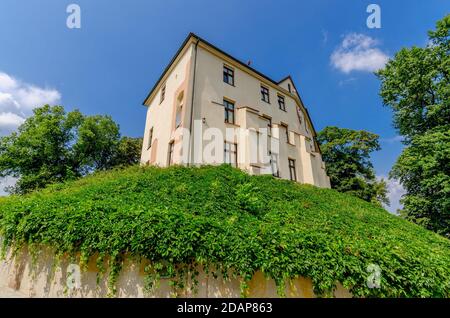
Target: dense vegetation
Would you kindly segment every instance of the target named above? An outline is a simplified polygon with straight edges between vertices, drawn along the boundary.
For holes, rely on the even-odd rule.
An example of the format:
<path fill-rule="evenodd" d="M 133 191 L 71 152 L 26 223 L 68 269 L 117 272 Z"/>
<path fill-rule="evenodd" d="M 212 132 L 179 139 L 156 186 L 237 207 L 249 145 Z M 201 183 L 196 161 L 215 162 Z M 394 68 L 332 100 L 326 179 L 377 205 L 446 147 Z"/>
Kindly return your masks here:
<path fill-rule="evenodd" d="M 379 142 L 379 136 L 364 130 L 355 130 L 331 126 L 327 126 L 317 134 L 317 141 L 319 142 L 323 159 L 326 164 L 326 168 L 327 174 L 330 178 L 331 187 L 337 191 L 350 194 L 369 202 L 381 204 L 389 204 L 389 200 L 387 196 L 387 186 L 384 179 L 377 181 L 374 168 L 370 158 L 370 154 L 381 149 Z"/>
<path fill-rule="evenodd" d="M 391 171 L 390 176 L 400 180 L 407 193 L 401 202 L 404 206 L 402 213 L 407 219 L 445 236 L 450 237 L 450 14 L 437 22 L 435 30 L 429 32 L 429 43 L 425 48 L 418 47 L 404 48 L 397 53 L 393 59 L 388 62 L 385 68 L 377 73 L 381 83 L 380 95 L 385 105 L 392 109 L 394 125 L 404 138 L 404 149 Z"/>
<path fill-rule="evenodd" d="M 149 287 L 162 275 L 172 277 L 174 290 L 181 286 L 190 264 L 201 264 L 208 268 L 212 266 L 218 272 L 230 270 L 248 280 L 256 270 L 260 269 L 280 285 L 285 279 L 299 275 L 312 278 L 316 293 L 327 296 L 338 280 L 356 296 L 421 297 L 450 297 L 450 241 L 421 227 L 390 214 L 378 206 L 339 192 L 277 179 L 270 176 L 252 176 L 227 166 L 194 168 L 176 167 L 165 168 L 137 167 L 98 173 L 79 180 L 51 186 L 41 191 L 21 196 L 15 195 L 0 200 L 0 234 L 4 239 L 5 246 L 36 246 L 42 244 L 52 246 L 59 254 L 81 252 L 80 262 L 82 266 L 90 256 L 99 253 L 99 266 L 108 256 L 113 267 L 110 282 L 113 287 L 125 255 L 147 258 L 153 266 L 147 266 Z M 368 275 L 367 268 L 371 263 L 381 267 L 381 287 L 369 289 L 366 285 Z M 245 281 L 242 286 L 245 292 Z"/>
<path fill-rule="evenodd" d="M 33 110 L 33 116 L 29 117 L 16 131 L 7 136 L 0 137 L 0 177 L 10 176 L 18 178 L 17 184 L 7 190 L 13 193 L 26 193 L 45 186 L 49 184 L 78 178 L 94 171 L 110 169 L 116 166 L 123 166 L 135 164 L 139 161 L 142 143 L 142 138 L 121 137 L 119 127 L 110 116 L 97 115 L 87 116 L 76 110 L 67 113 L 62 106 L 54 106 L 44 105 Z"/>

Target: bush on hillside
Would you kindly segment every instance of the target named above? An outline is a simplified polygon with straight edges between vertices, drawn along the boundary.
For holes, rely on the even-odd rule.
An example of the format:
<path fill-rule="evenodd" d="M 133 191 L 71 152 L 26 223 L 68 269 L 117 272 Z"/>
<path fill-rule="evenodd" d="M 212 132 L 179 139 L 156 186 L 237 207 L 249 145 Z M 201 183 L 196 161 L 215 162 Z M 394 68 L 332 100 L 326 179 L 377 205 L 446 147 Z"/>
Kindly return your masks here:
<path fill-rule="evenodd" d="M 194 168 L 178 167 L 163 168 L 137 167 L 98 173 L 79 180 L 51 186 L 41 191 L 23 196 L 11 196 L 0 201 L 0 234 L 4 239 L 4 246 L 41 245 L 52 246 L 59 255 L 81 253 L 80 263 L 85 265 L 90 256 L 99 254 L 99 266 L 108 256 L 112 265 L 110 280 L 112 290 L 125 255 L 145 258 L 150 261 L 147 283 L 150 287 L 161 275 L 171 277 L 174 288 L 183 287 L 183 279 L 196 264 L 225 273 L 229 270 L 244 278 L 243 288 L 255 271 L 261 270 L 281 287 L 286 279 L 298 276 L 311 277 L 316 294 L 327 296 L 339 281 L 356 296 L 395 297 L 448 297 L 450 293 L 450 241 L 436 234 L 393 215 L 375 205 L 331 189 L 323 189 L 266 176 L 252 176 L 227 166 Z M 381 267 L 381 288 L 367 288 L 367 268 L 371 263 Z"/>

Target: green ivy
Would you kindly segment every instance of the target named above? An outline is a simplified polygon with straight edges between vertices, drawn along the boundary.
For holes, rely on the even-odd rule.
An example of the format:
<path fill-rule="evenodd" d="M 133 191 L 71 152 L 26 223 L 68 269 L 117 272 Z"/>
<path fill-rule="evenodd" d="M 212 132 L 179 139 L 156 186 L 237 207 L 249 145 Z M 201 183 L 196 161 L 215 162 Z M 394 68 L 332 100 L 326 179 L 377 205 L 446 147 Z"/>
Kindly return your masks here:
<path fill-rule="evenodd" d="M 375 205 L 337 191 L 276 179 L 270 176 L 250 176 L 239 170 L 225 166 L 196 168 L 176 167 L 166 168 L 136 167 L 99 173 L 79 180 L 55 185 L 25 196 L 12 196 L 0 199 L 0 234 L 3 238 L 3 248 L 27 246 L 51 246 L 58 255 L 75 255 L 84 269 L 90 257 L 97 257 L 97 264 L 102 273 L 109 262 L 109 285 L 112 295 L 125 258 L 132 257 L 146 262 L 145 273 L 146 290 L 157 288 L 160 278 L 169 278 L 175 293 L 186 287 L 187 278 L 192 282 L 194 291 L 199 282 L 196 269 L 200 266 L 214 275 L 230 275 L 242 277 L 242 294 L 246 295 L 248 282 L 256 271 L 260 270 L 277 282 L 279 294 L 283 295 L 283 287 L 287 280 L 300 276 L 311 278 L 317 295 L 328 296 L 339 281 L 357 297 L 448 297 L 450 293 L 450 241 L 445 238 L 393 215 Z M 369 274 L 366 267 L 371 263 L 381 267 L 381 288 L 368 288 L 366 284 Z"/>

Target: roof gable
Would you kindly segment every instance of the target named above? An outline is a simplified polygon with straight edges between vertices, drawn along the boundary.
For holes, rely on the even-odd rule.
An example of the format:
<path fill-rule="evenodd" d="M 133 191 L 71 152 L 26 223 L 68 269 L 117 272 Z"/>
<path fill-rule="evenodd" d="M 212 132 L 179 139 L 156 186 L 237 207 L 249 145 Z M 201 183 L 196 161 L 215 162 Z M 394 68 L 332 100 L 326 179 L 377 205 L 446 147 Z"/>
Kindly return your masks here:
<path fill-rule="evenodd" d="M 300 98 L 300 96 L 290 75 L 287 76 L 278 82 L 278 85 L 286 90 Z"/>

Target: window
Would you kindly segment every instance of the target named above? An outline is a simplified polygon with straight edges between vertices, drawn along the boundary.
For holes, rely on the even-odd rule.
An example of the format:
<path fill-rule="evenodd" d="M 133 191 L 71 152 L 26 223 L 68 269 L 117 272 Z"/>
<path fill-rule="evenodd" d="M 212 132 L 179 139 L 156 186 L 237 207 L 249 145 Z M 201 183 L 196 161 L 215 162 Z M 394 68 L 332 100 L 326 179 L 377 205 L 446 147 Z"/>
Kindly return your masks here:
<path fill-rule="evenodd" d="M 315 152 L 315 147 L 314 140 L 309 138 L 307 138 L 308 143 L 309 141 L 310 147 L 310 152 Z"/>
<path fill-rule="evenodd" d="M 175 123 L 175 129 L 181 126 L 182 109 L 183 105 L 183 96 L 184 96 L 183 92 L 181 92 L 178 97 L 177 100 L 176 114 Z"/>
<path fill-rule="evenodd" d="M 288 85 L 288 90 L 291 94 L 291 86 L 289 82 Z"/>
<path fill-rule="evenodd" d="M 286 138 L 286 142 L 289 143 L 290 143 L 289 134 L 289 130 L 287 125 L 282 124 L 281 127 L 282 125 L 283 129 L 285 129 Z"/>
<path fill-rule="evenodd" d="M 228 84 L 234 86 L 234 70 L 224 65 L 223 70 L 223 81 Z"/>
<path fill-rule="evenodd" d="M 297 181 L 295 165 L 295 160 L 293 159 L 288 159 L 289 164 L 290 180 Z"/>
<path fill-rule="evenodd" d="M 280 177 L 279 169 L 278 164 L 278 154 L 274 153 L 273 153 L 270 151 L 269 150 L 270 162 L 272 174 L 275 177 Z"/>
<path fill-rule="evenodd" d="M 261 100 L 266 102 L 269 103 L 270 103 L 269 93 L 269 89 L 266 87 L 265 86 L 261 86 Z"/>
<path fill-rule="evenodd" d="M 149 132 L 149 137 L 147 147 L 148 150 L 150 148 L 152 144 L 153 132 L 153 127 L 152 127 Z"/>
<path fill-rule="evenodd" d="M 285 104 L 285 100 L 284 96 L 280 95 L 278 95 L 278 99 L 279 109 L 285 111 L 286 111 Z"/>
<path fill-rule="evenodd" d="M 229 164 L 234 167 L 237 167 L 237 144 L 235 143 L 225 142 L 224 147 L 224 163 Z"/>
<path fill-rule="evenodd" d="M 161 87 L 160 98 L 160 104 L 164 101 L 165 97 L 166 84 L 165 84 Z"/>
<path fill-rule="evenodd" d="M 267 122 L 268 120 L 267 127 L 267 132 L 268 136 L 271 136 L 272 121 L 271 118 L 266 118 Z"/>
<path fill-rule="evenodd" d="M 301 123 L 302 125 L 302 120 L 303 116 L 302 112 L 299 107 L 296 107 L 298 117 L 300 125 Z"/>
<path fill-rule="evenodd" d="M 172 141 L 169 143 L 168 158 L 168 164 L 169 166 L 173 165 L 174 146 L 174 141 Z"/>
<path fill-rule="evenodd" d="M 181 117 L 182 109 L 182 105 L 179 105 L 177 108 L 176 113 L 176 117 L 175 128 L 177 128 L 181 126 Z"/>
<path fill-rule="evenodd" d="M 234 103 L 233 103 L 229 101 L 225 100 L 223 101 L 225 116 L 225 123 L 229 123 L 233 124 L 235 123 L 234 112 Z"/>

